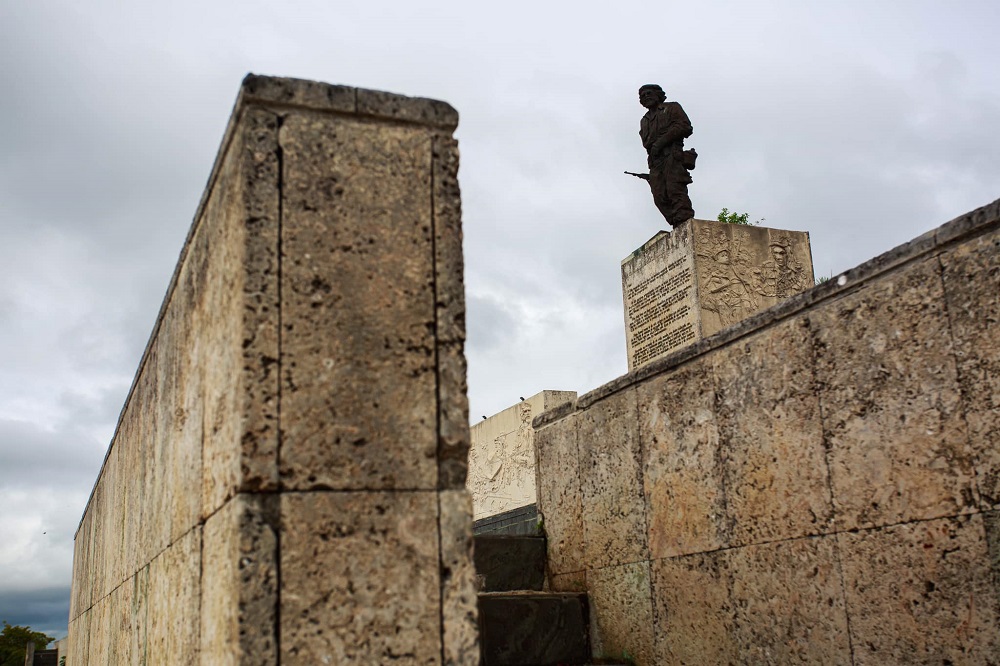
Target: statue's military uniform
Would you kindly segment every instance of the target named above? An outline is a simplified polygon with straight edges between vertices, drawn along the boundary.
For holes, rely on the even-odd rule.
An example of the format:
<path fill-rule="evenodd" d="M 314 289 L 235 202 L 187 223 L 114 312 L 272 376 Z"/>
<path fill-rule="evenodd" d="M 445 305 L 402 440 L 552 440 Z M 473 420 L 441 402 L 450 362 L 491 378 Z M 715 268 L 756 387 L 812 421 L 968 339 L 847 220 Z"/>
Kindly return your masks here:
<path fill-rule="evenodd" d="M 640 137 L 647 152 L 650 175 L 648 180 L 655 204 L 658 209 L 672 226 L 676 226 L 693 217 L 694 211 L 687 190 L 687 185 L 693 181 L 684 163 L 684 139 L 693 134 L 693 127 L 680 104 L 676 102 L 665 102 L 647 111 L 640 122 Z"/>

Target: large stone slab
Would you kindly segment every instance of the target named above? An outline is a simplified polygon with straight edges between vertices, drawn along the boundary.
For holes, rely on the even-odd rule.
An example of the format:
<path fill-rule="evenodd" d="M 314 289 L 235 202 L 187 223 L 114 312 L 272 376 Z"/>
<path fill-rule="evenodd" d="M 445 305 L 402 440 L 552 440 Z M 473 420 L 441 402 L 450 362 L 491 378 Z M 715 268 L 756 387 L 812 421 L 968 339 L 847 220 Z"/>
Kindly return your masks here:
<path fill-rule="evenodd" d="M 660 559 L 651 561 L 651 590 L 655 627 L 654 636 L 655 664 L 685 664 L 693 666 L 709 666 L 740 663 L 738 645 L 734 635 L 734 617 L 730 593 L 731 577 L 728 551 L 722 550 L 707 553 Z"/>
<path fill-rule="evenodd" d="M 283 159 L 281 247 L 282 251 L 281 416 L 282 420 L 281 475 L 286 489 L 433 489 L 437 487 L 437 419 L 433 219 L 431 206 L 431 135 L 421 127 L 347 123 L 334 116 L 303 113 L 287 117 L 280 131 Z"/>
<path fill-rule="evenodd" d="M 1000 507 L 1000 347 L 997 343 L 997 327 L 1000 320 L 1000 300 L 997 296 L 1000 265 L 1000 231 L 994 230 L 970 242 L 951 249 L 940 256 L 943 273 L 944 290 L 957 364 L 957 378 L 965 408 L 965 420 L 974 457 L 977 483 L 983 509 Z"/>
<path fill-rule="evenodd" d="M 438 505 L 437 492 L 317 492 L 284 494 L 281 498 L 280 660 L 282 664 L 382 663 L 395 659 L 398 664 L 440 664 L 441 648 L 441 596 L 437 539 Z"/>
<path fill-rule="evenodd" d="M 827 446 L 837 530 L 845 530 L 936 518 L 978 509 L 973 458 L 960 403 L 960 395 L 938 260 L 930 258 L 909 265 L 810 314 L 815 339 L 817 384 L 823 389 L 821 397 L 824 437 Z"/>
<path fill-rule="evenodd" d="M 278 552 L 278 495 L 237 494 L 206 521 L 203 534 L 201 586 L 200 647 L 203 662 L 225 666 L 269 665 L 277 662 Z"/>
<path fill-rule="evenodd" d="M 213 664 L 344 663 L 329 650 L 363 661 L 474 666 L 479 661 L 469 496 L 465 489 L 468 436 L 458 151 L 452 136 L 458 113 L 442 102 L 290 79 L 247 76 L 112 443 L 77 534 L 71 607 L 73 663 L 209 663 Z"/>
<path fill-rule="evenodd" d="M 734 611 L 734 635 L 742 662 L 756 664 L 822 664 L 850 666 L 852 662 L 841 574 L 837 559 L 835 536 L 818 538 L 804 538 L 734 549 L 728 554 L 732 581 L 732 604 Z"/>
<path fill-rule="evenodd" d="M 814 386 L 812 335 L 808 317 L 796 317 L 717 351 L 713 356 L 717 388 L 717 416 L 720 428 L 726 507 L 731 531 L 729 544 L 734 546 L 827 533 L 832 528 L 833 510 L 821 422 L 820 405 Z"/>
<path fill-rule="evenodd" d="M 693 219 L 670 232 L 661 231 L 621 262 L 628 368 L 632 371 L 779 302 L 813 285 L 813 271 L 808 233 Z"/>
<path fill-rule="evenodd" d="M 654 627 L 652 605 L 650 593 L 650 562 L 644 561 L 589 571 L 587 575 L 587 589 L 590 608 L 591 646 L 593 654 L 596 658 L 630 660 L 642 666 L 655 664 L 654 651 Z"/>
<path fill-rule="evenodd" d="M 582 492 L 582 514 L 585 538 L 584 555 L 587 569 L 595 569 L 649 559 L 647 535 L 636 390 L 632 389 L 607 397 L 601 409 L 590 409 L 580 415 L 579 433 L 580 469 Z"/>
<path fill-rule="evenodd" d="M 670 372 L 650 379 L 637 388 L 639 414 L 643 414 L 639 426 L 643 457 L 642 468 L 650 554 L 652 559 L 716 550 L 727 545 L 729 541 L 718 423 L 715 407 L 716 395 L 713 364 L 710 359 L 700 358 Z"/>
<path fill-rule="evenodd" d="M 981 514 L 914 523 L 838 535 L 842 553 L 847 604 L 854 649 L 854 663 L 860 666 L 891 663 L 912 664 L 995 664 L 1000 653 L 1000 638 L 997 634 L 998 616 L 998 598 L 990 563 L 989 550 Z"/>
<path fill-rule="evenodd" d="M 582 571 L 586 568 L 584 556 L 584 535 L 581 478 L 581 456 L 578 438 L 578 420 L 574 414 L 538 430 L 535 437 L 538 477 L 538 506 L 546 533 L 550 535 L 547 541 L 547 561 L 550 574 L 563 574 Z"/>

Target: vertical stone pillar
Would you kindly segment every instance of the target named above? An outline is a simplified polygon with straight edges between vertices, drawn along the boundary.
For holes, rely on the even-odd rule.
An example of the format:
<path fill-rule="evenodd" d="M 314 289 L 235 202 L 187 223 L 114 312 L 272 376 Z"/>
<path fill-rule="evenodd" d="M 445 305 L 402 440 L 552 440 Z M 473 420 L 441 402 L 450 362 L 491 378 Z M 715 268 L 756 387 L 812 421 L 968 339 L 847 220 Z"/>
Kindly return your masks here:
<path fill-rule="evenodd" d="M 458 116 L 447 104 L 375 92 L 271 80 L 250 85 L 254 95 L 266 91 L 265 103 L 296 97 L 335 100 L 335 108 L 295 108 L 282 114 L 277 138 L 281 151 L 280 312 L 280 437 L 278 464 L 280 483 L 280 663 L 476 663 L 473 575 L 469 554 L 470 504 L 464 485 L 468 437 L 463 342 L 464 317 L 456 143 L 450 136 Z"/>
<path fill-rule="evenodd" d="M 458 114 L 445 103 L 321 83 L 250 75 L 245 79 L 208 184 L 76 539 L 70 630 L 70 663 L 115 663 L 244 665 L 341 664 L 479 664 L 469 498 L 464 486 L 468 443 L 458 152 L 452 135 Z"/>

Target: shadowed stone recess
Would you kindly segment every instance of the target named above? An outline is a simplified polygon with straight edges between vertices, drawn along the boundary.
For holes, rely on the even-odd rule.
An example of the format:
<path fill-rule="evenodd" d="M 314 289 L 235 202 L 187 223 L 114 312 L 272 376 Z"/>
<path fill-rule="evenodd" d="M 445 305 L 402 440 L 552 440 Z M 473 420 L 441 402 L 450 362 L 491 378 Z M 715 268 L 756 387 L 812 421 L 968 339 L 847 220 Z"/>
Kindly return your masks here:
<path fill-rule="evenodd" d="M 587 615 L 586 596 L 578 594 L 493 593 L 479 595 L 479 608 L 483 666 L 521 666 L 528 664 L 541 666 L 563 664 L 583 664 L 590 658 L 587 647 Z"/>
<path fill-rule="evenodd" d="M 474 557 L 476 573 L 484 578 L 483 592 L 519 590 L 542 590 L 545 576 L 545 563 L 546 545 L 544 537 L 516 536 L 493 536 L 481 535 L 475 537 Z"/>

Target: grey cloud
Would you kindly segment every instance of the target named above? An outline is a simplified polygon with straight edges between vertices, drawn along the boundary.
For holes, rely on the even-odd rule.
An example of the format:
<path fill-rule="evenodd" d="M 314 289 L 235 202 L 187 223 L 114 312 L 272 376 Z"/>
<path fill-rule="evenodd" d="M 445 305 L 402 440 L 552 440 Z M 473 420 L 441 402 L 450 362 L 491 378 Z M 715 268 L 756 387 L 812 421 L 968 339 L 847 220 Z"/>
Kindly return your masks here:
<path fill-rule="evenodd" d="M 4 620 L 13 625 L 28 626 L 58 640 L 65 637 L 67 633 L 70 587 L 66 586 L 46 587 L 25 592 L 0 592 L 0 620 Z"/>

